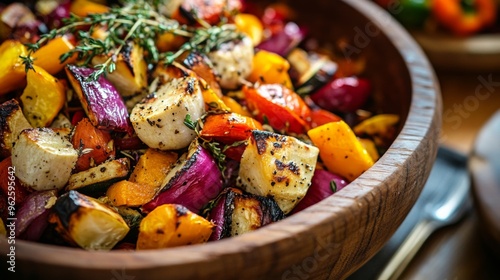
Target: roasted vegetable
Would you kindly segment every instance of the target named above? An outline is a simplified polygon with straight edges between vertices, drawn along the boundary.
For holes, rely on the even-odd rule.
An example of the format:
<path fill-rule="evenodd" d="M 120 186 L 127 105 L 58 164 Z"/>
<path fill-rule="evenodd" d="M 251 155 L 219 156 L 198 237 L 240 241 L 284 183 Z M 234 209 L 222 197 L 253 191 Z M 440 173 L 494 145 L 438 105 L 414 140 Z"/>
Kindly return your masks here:
<path fill-rule="evenodd" d="M 285 58 L 289 52 L 302 42 L 306 35 L 306 31 L 293 22 L 289 22 L 285 24 L 282 30 L 276 33 L 271 37 L 266 39 L 259 44 L 256 48 L 260 50 L 265 50 L 270 52 L 275 53 Z"/>
<path fill-rule="evenodd" d="M 109 132 L 99 129 L 92 125 L 88 118 L 84 118 L 75 126 L 72 139 L 71 138 L 73 146 L 79 152 L 79 156 L 75 168 L 75 172 L 83 171 L 100 164 L 109 159 L 113 159 L 116 154 L 113 141 Z"/>
<path fill-rule="evenodd" d="M 167 178 L 165 179 L 161 190 L 153 200 L 142 207 L 143 212 L 149 212 L 163 204 L 180 204 L 184 206 L 194 213 L 198 213 L 201 209 L 219 194 L 222 189 L 222 175 L 217 166 L 217 164 L 208 151 L 195 141 L 190 146 L 187 152 L 183 154 L 168 173 Z"/>
<path fill-rule="evenodd" d="M 202 79 L 207 82 L 207 83 L 217 96 L 220 97 L 222 96 L 221 87 L 220 89 L 219 80 L 217 74 L 211 66 L 211 62 L 205 54 L 198 52 L 188 52 L 185 56 L 181 58 L 182 64 L 186 67 L 191 70 Z M 207 102 L 207 100 L 204 101 Z"/>
<path fill-rule="evenodd" d="M 20 134 L 12 149 L 12 163 L 16 168 L 16 175 L 22 183 L 35 190 L 42 190 L 59 189 L 63 188 L 70 178 L 71 172 L 77 160 L 78 154 L 69 141 L 51 129 L 47 128 L 35 128 L 33 129 L 25 129 Z"/>
<path fill-rule="evenodd" d="M 149 187 L 148 185 L 131 182 L 126 180 L 122 180 L 111 185 L 107 190 L 106 195 L 110 200 L 113 206 L 121 206 L 136 207 L 141 206 L 146 203 L 150 201 L 156 193 L 154 188 Z"/>
<path fill-rule="evenodd" d="M 27 240 L 37 241 L 42 235 L 48 224 L 48 218 L 51 208 L 57 200 L 57 190 L 49 190 L 47 191 L 34 192 L 27 197 L 25 201 L 16 213 L 16 219 L 17 221 L 15 230 L 16 234 L 16 237 Z"/>
<path fill-rule="evenodd" d="M 113 160 L 106 162 L 100 164 L 87 170 L 72 174 L 69 179 L 66 189 L 69 190 L 77 190 L 82 193 L 95 197 L 99 196 L 105 193 L 108 188 L 114 183 L 123 180 L 128 176 L 130 169 L 130 160 L 127 158 L 121 158 L 119 159 Z"/>
<path fill-rule="evenodd" d="M 188 113 L 193 120 L 200 118 L 205 111 L 203 98 L 198 80 L 192 77 L 186 77 L 182 78 L 174 78 L 170 82 L 163 85 L 153 94 L 135 106 L 130 116 L 133 127 L 140 139 L 151 148 L 157 148 L 161 150 L 171 150 L 180 149 L 186 147 L 195 137 L 194 131 L 185 126 L 183 122 Z"/>
<path fill-rule="evenodd" d="M 244 86 L 243 90 L 248 107 L 257 120 L 263 123 L 268 124 L 276 130 L 295 133 L 304 133 L 307 129 L 307 122 L 310 112 L 309 108 L 299 95 L 282 85 L 278 84 L 266 84 L 255 87 L 250 87 Z"/>
<path fill-rule="evenodd" d="M 235 188 L 229 188 L 218 198 L 213 209 L 211 210 L 209 218 L 215 223 L 215 228 L 209 240 L 217 240 L 228 237 L 240 235 L 257 229 L 268 224 L 275 222 L 284 218 L 284 214 L 275 201 L 270 197 L 266 197 L 244 193 L 240 190 Z"/>
<path fill-rule="evenodd" d="M 354 133 L 348 125 L 343 121 L 329 123 L 315 128 L 308 131 L 308 135 L 315 146 L 319 148 L 319 154 L 321 159 L 329 171 L 346 178 L 347 180 L 352 181 L 373 165 L 373 160 L 365 149 L 356 137 Z"/>
<path fill-rule="evenodd" d="M 138 250 L 163 248 L 202 243 L 208 240 L 212 232 L 214 225 L 210 222 L 190 211 L 182 205 L 166 204 L 158 207 L 146 216 L 141 222 L 137 245 Z"/>
<path fill-rule="evenodd" d="M 21 131 L 25 129 L 31 128 L 31 126 L 25 117 L 19 104 L 14 98 L 5 102 L 0 105 L 0 157 L 6 157 L 10 156 L 13 144 L 16 140 Z"/>
<path fill-rule="evenodd" d="M 323 86 L 333 78 L 339 66 L 328 57 L 329 56 L 319 54 L 314 52 L 307 52 L 299 48 L 295 48 L 288 54 L 287 59 L 291 66 L 290 72 L 294 82 L 295 91 L 301 95 L 308 94 L 315 91 Z"/>
<path fill-rule="evenodd" d="M 0 96 L 14 90 L 23 88 L 26 84 L 26 79 L 25 81 L 26 74 L 25 67 L 21 58 L 21 56 L 26 56 L 27 52 L 26 48 L 21 42 L 13 40 L 5 40 L 0 46 L 0 61 L 3 63 L 0 63 Z"/>
<path fill-rule="evenodd" d="M 248 192 L 257 195 L 269 197 L 273 197 L 282 210 L 285 214 L 289 213 L 304 196 L 309 188 L 316 164 L 318 153 L 318 148 L 304 143 L 294 137 L 281 135 L 263 131 L 253 131 L 250 139 L 241 159 L 238 182 L 238 185 Z"/>
<path fill-rule="evenodd" d="M 183 0 L 180 5 L 179 9 L 171 15 L 181 23 L 194 23 L 202 20 L 210 24 L 214 25 L 220 22 L 222 18 L 229 16 L 241 9 L 241 0 Z"/>
<path fill-rule="evenodd" d="M 176 161 L 178 157 L 177 153 L 171 152 L 165 152 L 150 148 L 148 148 L 145 153 L 141 155 L 129 179 L 129 181 L 142 185 L 146 185 L 153 189 L 155 193 L 160 188 L 172 166 Z"/>
<path fill-rule="evenodd" d="M 146 88 L 148 84 L 147 77 L 147 65 L 143 57 L 144 50 L 138 45 L 130 41 L 125 46 L 122 50 L 119 55 L 111 54 L 107 55 L 95 56 L 91 63 L 94 65 L 98 65 L 104 63 L 112 55 L 116 65 L 116 69 L 111 73 L 106 76 L 106 77 L 113 85 L 120 94 L 125 97 L 133 96 L 138 94 Z"/>
<path fill-rule="evenodd" d="M 67 75 L 88 117 L 94 126 L 100 128 L 122 132 L 132 133 L 132 128 L 129 123 L 127 109 L 120 95 L 111 83 L 102 76 L 95 80 L 90 77 L 96 70 L 89 68 L 72 65 L 68 65 L 66 68 Z"/>
<path fill-rule="evenodd" d="M 86 196 L 75 191 L 69 191 L 58 198 L 53 208 L 53 213 L 50 214 L 49 222 L 56 225 L 55 229 L 65 240 L 71 244 L 76 245 L 87 250 L 110 250 L 121 240 L 125 237 L 129 230 L 127 224 L 119 214 L 96 199 Z"/>
<path fill-rule="evenodd" d="M 245 79 L 250 73 L 252 69 L 252 59 L 254 54 L 254 50 L 252 40 L 247 36 L 242 34 L 240 39 L 226 42 L 222 44 L 215 50 L 212 51 L 207 55 L 212 62 L 215 70 L 220 76 L 220 84 L 222 88 L 231 89 L 237 88 L 241 83 L 242 79 Z"/>
<path fill-rule="evenodd" d="M 207 140 L 212 140 L 227 144 L 231 144 L 235 142 L 245 140 L 249 138 L 253 130 L 262 130 L 262 125 L 252 118 L 239 115 L 235 113 L 225 113 L 221 114 L 212 114 L 207 116 L 204 121 L 203 128 L 200 132 L 200 137 Z"/>
<path fill-rule="evenodd" d="M 305 196 L 297 205 L 293 210 L 292 214 L 296 213 L 310 206 L 315 204 L 342 189 L 348 184 L 348 181 L 341 177 L 326 170 L 322 169 L 316 169 L 312 178 L 312 182 Z"/>
<path fill-rule="evenodd" d="M 252 14 L 244 13 L 239 13 L 234 16 L 234 22 L 238 30 L 243 33 L 247 35 L 252 41 L 254 46 L 258 45 L 263 39 L 264 29 L 262 24 L 258 17 Z"/>
<path fill-rule="evenodd" d="M 23 186 L 15 175 L 17 169 L 12 164 L 11 158 L 10 156 L 0 161 L 0 196 L 2 192 L 6 196 L 13 197 L 16 205 L 21 205 L 26 199 L 30 194 L 28 190 Z M 4 208 L 7 209 L 7 207 Z"/>
<path fill-rule="evenodd" d="M 253 83 L 259 82 L 265 84 L 280 84 L 290 89 L 293 89 L 292 83 L 290 77 L 288 73 L 290 66 L 289 62 L 284 58 L 274 53 L 263 50 L 260 50 L 254 55 L 252 64 L 253 66 L 252 70 L 247 79 Z"/>
<path fill-rule="evenodd" d="M 42 68 L 35 65 L 33 71 L 28 71 L 27 76 L 27 84 L 20 98 L 21 102 L 22 102 L 23 112 L 30 124 L 34 127 L 46 127 L 50 125 L 64 105 L 66 100 L 66 89 L 63 83 L 54 77 Z"/>
<path fill-rule="evenodd" d="M 74 63 L 77 58 L 76 54 L 72 56 L 67 58 L 65 61 L 61 61 L 60 57 L 66 53 L 74 49 L 74 45 L 67 36 L 62 36 L 53 39 L 32 54 L 34 60 L 34 64 L 46 70 L 49 74 L 54 75 L 58 73 L 68 64 Z"/>
<path fill-rule="evenodd" d="M 397 125 L 399 122 L 399 116 L 392 114 L 379 114 L 367 119 L 356 125 L 353 129 L 354 133 L 358 136 L 363 137 L 367 137 L 373 140 L 376 146 L 383 148 L 388 148 L 390 144 L 394 139 L 396 135 L 397 131 Z"/>
<path fill-rule="evenodd" d="M 346 77 L 344 78 L 336 78 L 329 82 L 311 95 L 310 96 L 313 101 L 322 108 L 330 111 L 348 113 L 361 108 L 367 101 L 371 91 L 371 83 L 366 79 L 354 77 Z"/>
<path fill-rule="evenodd" d="M 76 15 L 81 17 L 86 16 L 90 14 L 100 14 L 105 13 L 109 11 L 109 7 L 106 6 L 102 4 L 96 3 L 92 1 L 88 0 L 74 0 L 71 4 L 70 8 L 70 12 Z"/>

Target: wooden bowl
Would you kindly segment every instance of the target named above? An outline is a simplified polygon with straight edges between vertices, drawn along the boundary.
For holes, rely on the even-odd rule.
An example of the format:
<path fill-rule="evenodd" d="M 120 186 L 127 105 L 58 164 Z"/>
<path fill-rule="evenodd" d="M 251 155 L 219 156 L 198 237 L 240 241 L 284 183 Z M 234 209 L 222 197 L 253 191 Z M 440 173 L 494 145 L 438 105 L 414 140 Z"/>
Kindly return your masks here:
<path fill-rule="evenodd" d="M 349 0 L 310 0 L 306 1 L 290 1 L 289 5 L 298 11 L 298 21 L 308 23 L 313 36 L 325 42 L 335 43 L 337 39 L 344 38 L 367 59 L 367 76 L 374 83 L 377 106 L 386 112 L 399 114 L 403 120 L 398 137 L 387 152 L 376 164 L 343 190 L 306 210 L 281 221 L 244 235 L 212 243 L 168 249 L 135 252 L 131 251 L 94 252 L 15 240 L 15 278 L 20 279 L 210 279 L 307 279 L 339 279 L 351 274 L 377 252 L 396 230 L 415 202 L 428 176 L 435 158 L 441 121 L 441 100 L 437 81 L 429 63 L 421 50 L 409 35 L 385 13 L 369 1 Z M 9 245 L 5 238 L 0 238 L 1 262 L 5 267 Z M 2 266 L 2 275 L 7 269 Z"/>

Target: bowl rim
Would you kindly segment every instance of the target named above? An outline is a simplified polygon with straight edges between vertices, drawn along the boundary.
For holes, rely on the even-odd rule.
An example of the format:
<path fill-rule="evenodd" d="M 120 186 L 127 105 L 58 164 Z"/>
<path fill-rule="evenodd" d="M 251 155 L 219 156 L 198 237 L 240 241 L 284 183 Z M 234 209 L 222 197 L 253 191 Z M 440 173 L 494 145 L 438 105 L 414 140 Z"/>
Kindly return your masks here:
<path fill-rule="evenodd" d="M 125 268 L 133 270 L 143 270 L 159 268 L 168 266 L 189 269 L 189 266 L 199 262 L 208 263 L 216 260 L 222 256 L 228 257 L 244 254 L 254 257 L 269 252 L 265 247 L 284 240 L 289 244 L 296 243 L 299 236 L 303 235 L 305 230 L 314 227 L 328 227 L 327 223 L 332 217 L 359 207 L 360 199 L 372 195 L 375 191 L 372 185 L 383 182 L 371 173 L 377 172 L 393 176 L 421 145 L 423 141 L 436 141 L 440 123 L 441 101 L 437 80 L 431 66 L 423 52 L 403 28 L 381 9 L 370 1 L 340 0 L 358 11 L 382 30 L 387 29 L 383 26 L 390 26 L 391 32 L 385 35 L 396 48 L 407 66 L 412 86 L 412 94 L 410 106 L 406 121 L 399 135 L 384 155 L 366 172 L 352 182 L 349 187 L 326 199 L 286 219 L 269 225 L 256 231 L 236 237 L 203 244 L 164 249 L 141 251 L 116 251 L 104 252 L 83 250 L 16 240 L 16 252 L 17 258 L 46 265 L 56 265 L 60 267 L 102 270 L 119 270 Z M 0 252 L 6 252 L 9 245 L 6 238 L 0 238 Z M 82 254 L 86 255 L 85 261 L 79 262 L 74 260 L 81 258 Z M 429 151 L 430 157 L 435 156 L 435 151 Z M 305 240 L 308 245 L 315 241 Z M 402 155 L 401 147 L 407 149 Z M 314 214 L 314 219 L 307 219 Z"/>

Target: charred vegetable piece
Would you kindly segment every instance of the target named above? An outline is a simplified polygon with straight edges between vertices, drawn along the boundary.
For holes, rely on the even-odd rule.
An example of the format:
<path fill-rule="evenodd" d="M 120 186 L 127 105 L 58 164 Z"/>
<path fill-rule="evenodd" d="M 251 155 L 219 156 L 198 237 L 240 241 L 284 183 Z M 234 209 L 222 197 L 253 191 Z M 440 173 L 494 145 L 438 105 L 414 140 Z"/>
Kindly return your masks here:
<path fill-rule="evenodd" d="M 310 109 L 300 96 L 283 85 L 277 84 L 266 84 L 256 87 L 250 87 L 244 86 L 243 89 L 248 107 L 258 121 L 265 124 L 267 123 L 276 130 L 295 133 L 304 133 L 307 129 L 307 125 L 306 121 L 309 117 L 310 113 Z"/>
<path fill-rule="evenodd" d="M 90 14 L 101 14 L 106 13 L 109 11 L 109 7 L 106 6 L 102 4 L 96 3 L 92 1 L 88 0 L 76 0 L 71 3 L 70 10 L 70 12 L 78 16 L 83 17 L 84 17 Z"/>
<path fill-rule="evenodd" d="M 70 191 L 60 196 L 53 207 L 53 213 L 50 214 L 49 222 L 56 225 L 56 230 L 67 242 L 78 246 L 87 250 L 111 250 L 118 242 L 124 238 L 129 231 L 129 228 L 123 218 L 116 212 L 101 202 L 93 198 L 86 196 L 75 191 Z"/>
<path fill-rule="evenodd" d="M 314 128 L 330 122 L 334 122 L 342 120 L 343 119 L 339 116 L 329 111 L 323 109 L 317 108 L 311 110 L 309 124 L 310 128 Z"/>
<path fill-rule="evenodd" d="M 199 144 L 195 140 L 189 148 L 187 152 L 183 154 L 168 173 L 167 177 L 164 181 L 161 191 L 153 200 L 142 207 L 143 212 L 149 212 L 163 204 L 180 204 L 184 206 L 194 213 L 199 213 L 200 210 L 220 193 L 222 189 L 222 175 L 217 166 L 217 164 L 208 151 Z"/>
<path fill-rule="evenodd" d="M 221 19 L 229 16 L 233 13 L 241 9 L 242 4 L 240 0 L 184 0 L 180 6 L 179 10 L 173 14 L 174 19 L 176 19 L 182 23 L 194 23 L 198 21 L 198 20 L 202 20 L 209 24 L 214 25 L 220 22 Z"/>
<path fill-rule="evenodd" d="M 373 139 L 376 145 L 384 148 L 388 148 L 389 144 L 391 144 L 396 135 L 397 124 L 399 123 L 399 116 L 391 114 L 379 114 L 363 121 L 354 127 L 353 130 L 355 134 L 362 137 L 367 137 Z"/>
<path fill-rule="evenodd" d="M 10 92 L 11 91 L 22 88 L 27 84 L 25 80 L 26 74 L 25 67 L 21 58 L 21 56 L 27 56 L 27 51 L 25 46 L 21 42 L 13 40 L 5 40 L 0 46 L 0 61 L 3 63 L 0 63 L 0 96 Z"/>
<path fill-rule="evenodd" d="M 112 206 L 121 206 L 136 207 L 141 206 L 146 203 L 150 201 L 154 197 L 156 193 L 154 188 L 151 188 L 147 185 L 140 184 L 132 182 L 126 180 L 122 180 L 111 185 L 106 192 L 106 196 L 110 199 Z"/>
<path fill-rule="evenodd" d="M 348 185 L 348 181 L 342 177 L 323 169 L 316 169 L 313 176 L 311 185 L 307 192 L 305 196 L 293 210 L 292 214 L 296 213 L 308 207 L 317 203 L 322 200 L 339 191 L 347 185 Z"/>
<path fill-rule="evenodd" d="M 208 140 L 212 140 L 227 144 L 231 144 L 235 142 L 245 140 L 249 138 L 253 130 L 262 130 L 262 125 L 253 118 L 247 117 L 234 113 L 224 113 L 220 114 L 213 114 L 206 117 L 204 121 L 203 128 L 200 133 L 200 137 Z"/>
<path fill-rule="evenodd" d="M 104 194 L 109 187 L 115 182 L 123 180 L 128 176 L 130 169 L 130 162 L 129 158 L 119 158 L 121 159 L 112 160 L 91 168 L 87 170 L 72 174 L 69 179 L 66 189 L 69 190 L 77 190 L 82 193 L 96 197 Z"/>
<path fill-rule="evenodd" d="M 78 154 L 71 144 L 68 140 L 51 129 L 47 128 L 35 128 L 33 129 L 25 129 L 20 134 L 12 149 L 12 163 L 16 168 L 16 175 L 20 180 L 24 184 L 35 190 L 42 190 L 59 189 L 63 188 L 70 178 L 71 172 L 77 160 Z"/>
<path fill-rule="evenodd" d="M 373 160 L 357 138 L 349 126 L 343 121 L 329 123 L 310 130 L 308 131 L 308 135 L 315 146 L 319 148 L 319 154 L 321 159 L 329 171 L 339 175 L 351 181 L 357 178 L 365 171 L 373 165 Z"/>
<path fill-rule="evenodd" d="M 248 144 L 242 156 L 238 181 L 238 185 L 248 192 L 257 195 L 269 197 L 273 197 L 285 214 L 289 213 L 305 195 L 310 185 L 314 172 L 319 151 L 316 147 L 304 143 L 294 137 L 281 135 L 263 131 L 253 131 Z"/>
<path fill-rule="evenodd" d="M 14 98 L 5 102 L 0 105 L 0 157 L 6 157 L 10 156 L 13 144 L 16 140 L 21 131 L 25 129 L 32 128 L 28 121 L 25 117 L 19 104 Z"/>
<path fill-rule="evenodd" d="M 284 214 L 275 201 L 271 198 L 244 193 L 240 190 L 235 188 L 228 188 L 218 199 L 210 214 L 210 219 L 213 220 L 216 226 L 209 240 L 219 240 L 227 237 L 240 235 L 257 229 L 268 224 L 275 222 L 284 218 Z"/>
<path fill-rule="evenodd" d="M 199 82 L 196 78 L 190 77 L 176 78 L 163 85 L 153 94 L 135 106 L 132 111 L 130 119 L 135 130 L 139 138 L 150 147 L 162 150 L 173 150 L 187 147 L 191 141 L 195 138 L 195 132 L 183 124 L 188 113 L 193 120 L 199 119 L 205 111 L 205 106 Z"/>
<path fill-rule="evenodd" d="M 122 96 L 127 97 L 139 94 L 143 90 L 147 87 L 147 65 L 144 59 L 143 50 L 140 46 L 130 41 L 125 46 L 120 53 L 115 59 L 116 68 L 113 72 L 108 74 L 106 77 L 113 85 Z M 103 64 L 109 57 L 104 55 L 100 56 L 95 56 L 91 63 L 94 65 Z"/>
<path fill-rule="evenodd" d="M 106 131 L 97 128 L 92 124 L 88 118 L 83 118 L 75 127 L 72 139 L 73 147 L 78 150 L 79 156 L 75 168 L 75 172 L 83 171 L 100 164 L 106 161 L 106 160 L 114 158 L 116 153 L 114 148 L 114 144 L 111 137 L 110 133 Z"/>
<path fill-rule="evenodd" d="M 294 81 L 295 91 L 301 95 L 308 94 L 315 91 L 323 86 L 333 78 L 338 68 L 338 65 L 325 55 L 323 55 L 313 52 L 307 52 L 298 48 L 294 48 L 287 57 L 287 59 L 291 65 L 291 75 Z"/>
<path fill-rule="evenodd" d="M 128 121 L 128 113 L 125 105 L 120 95 L 112 84 L 101 75 L 96 81 L 89 78 L 96 70 L 84 67 L 80 67 L 73 65 L 68 65 L 66 68 L 67 75 L 87 115 L 94 126 L 104 129 L 132 133 L 132 128 Z"/>
<path fill-rule="evenodd" d="M 186 54 L 181 60 L 183 65 L 184 65 L 195 73 L 201 78 L 207 82 L 211 89 L 215 92 L 217 96 L 221 97 L 222 95 L 221 89 L 219 84 L 219 80 L 216 73 L 215 73 L 210 61 L 206 55 L 198 52 L 191 52 Z"/>
<path fill-rule="evenodd" d="M 74 49 L 75 48 L 73 44 L 67 36 L 62 36 L 53 39 L 32 54 L 34 60 L 34 64 L 46 70 L 49 74 L 54 75 L 60 72 L 68 64 L 74 63 L 77 58 L 76 54 L 70 57 L 63 62 L 59 59 L 62 55 Z"/>
<path fill-rule="evenodd" d="M 260 50 L 254 55 L 253 60 L 253 67 L 251 72 L 247 79 L 251 82 L 255 83 L 257 82 L 265 84 L 280 84 L 290 89 L 294 89 L 288 72 L 290 65 L 288 61 L 284 58 L 274 53 L 263 50 Z"/>
<path fill-rule="evenodd" d="M 47 191 L 34 192 L 27 197 L 25 201 L 16 214 L 17 221 L 15 230 L 16 232 L 16 236 L 22 239 L 35 241 L 39 239 L 48 225 L 48 218 L 51 208 L 57 200 L 57 190 L 49 190 Z"/>
<path fill-rule="evenodd" d="M 172 204 L 166 204 L 158 207 L 150 213 L 141 221 L 137 245 L 138 250 L 163 248 L 202 243 L 206 242 L 209 238 L 212 232 L 214 225 L 209 221 L 193 213 L 183 206 Z"/>
<path fill-rule="evenodd" d="M 241 83 L 242 79 L 244 79 L 249 75 L 252 70 L 254 51 L 253 44 L 250 38 L 245 35 L 241 34 L 241 39 L 226 42 L 222 44 L 216 49 L 207 54 L 216 71 L 220 76 L 220 84 L 222 88 L 231 89 L 237 88 Z"/>
<path fill-rule="evenodd" d="M 34 127 L 46 127 L 50 125 L 64 105 L 66 100 L 66 89 L 63 83 L 54 77 L 42 68 L 35 65 L 33 65 L 33 71 L 27 71 L 27 84 L 20 98 L 22 103 L 23 112 L 30 124 Z"/>
<path fill-rule="evenodd" d="M 371 83 L 366 79 L 354 77 L 344 77 L 332 80 L 315 92 L 310 96 L 313 101 L 322 108 L 331 111 L 347 113 L 349 112 L 353 112 L 362 107 L 368 99 L 371 91 Z"/>

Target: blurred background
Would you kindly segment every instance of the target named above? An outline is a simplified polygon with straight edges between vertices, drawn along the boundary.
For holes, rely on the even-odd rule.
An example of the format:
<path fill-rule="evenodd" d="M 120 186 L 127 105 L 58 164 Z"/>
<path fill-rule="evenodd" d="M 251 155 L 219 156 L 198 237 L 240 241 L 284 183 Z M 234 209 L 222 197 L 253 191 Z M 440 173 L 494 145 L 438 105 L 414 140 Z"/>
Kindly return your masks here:
<path fill-rule="evenodd" d="M 499 141 L 477 143 L 478 133 L 492 133 L 491 125 L 485 129 L 485 125 L 500 108 L 500 26 L 499 13 L 500 1 L 494 0 L 373 0 L 404 26 L 410 32 L 426 53 L 434 67 L 441 86 L 443 102 L 443 125 L 439 144 L 468 157 L 465 170 L 471 169 L 471 155 L 475 155 L 478 144 L 493 157 L 500 149 Z M 483 202 L 476 194 L 472 210 L 456 223 L 438 230 L 432 234 L 399 278 L 404 279 L 499 279 L 500 275 L 498 244 L 491 240 L 491 235 L 498 237 L 500 231 L 484 221 L 492 216 L 485 217 L 484 211 L 492 211 L 489 215 L 500 217 L 500 205 L 486 208 Z M 372 260 L 350 279 L 375 279 L 374 270 L 376 260 Z M 472 181 L 472 192 L 481 192 L 485 184 L 478 185 Z M 500 181 L 485 182 L 490 183 L 500 191 Z M 496 127 L 500 127 L 500 113 L 495 119 Z M 379 254 L 376 258 L 389 258 L 383 254 Z M 500 167 L 496 165 L 496 174 Z M 500 196 L 496 201 L 500 202 Z M 439 186 L 445 188 L 450 186 Z"/>

